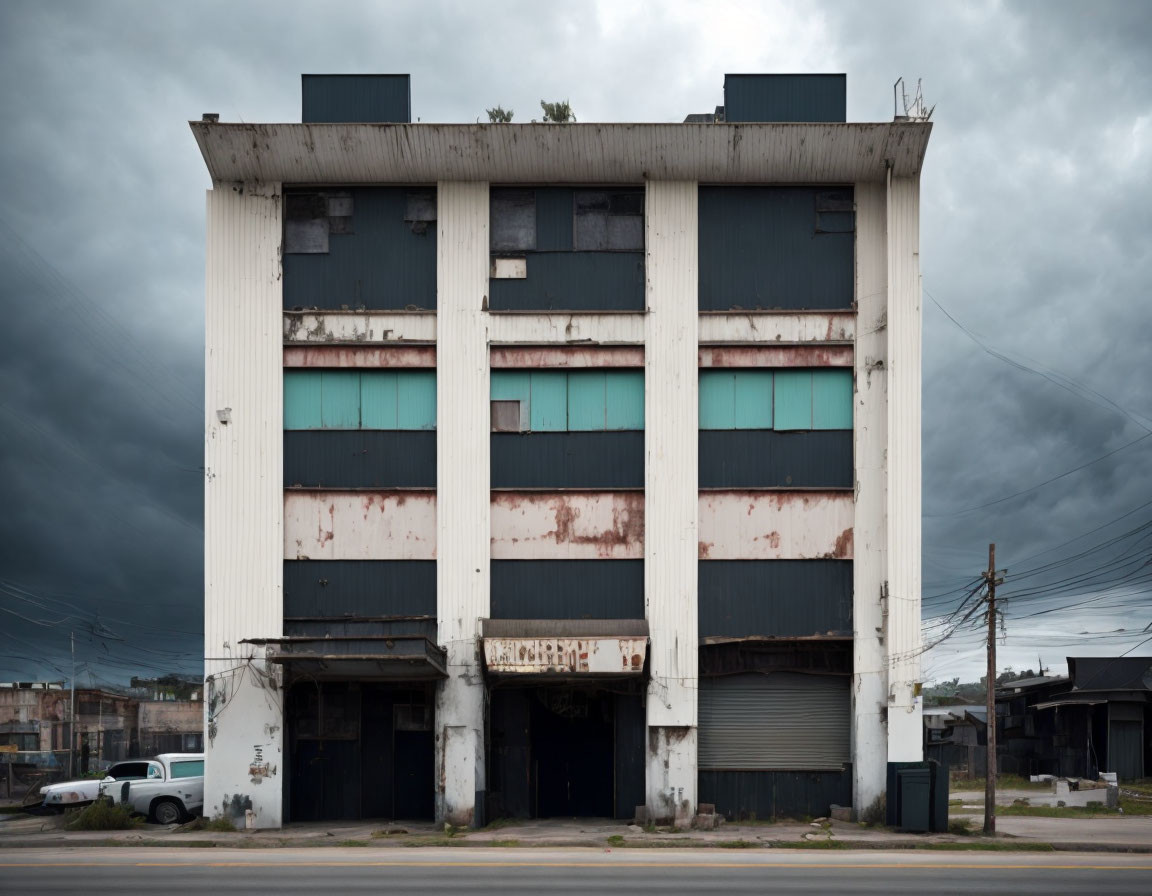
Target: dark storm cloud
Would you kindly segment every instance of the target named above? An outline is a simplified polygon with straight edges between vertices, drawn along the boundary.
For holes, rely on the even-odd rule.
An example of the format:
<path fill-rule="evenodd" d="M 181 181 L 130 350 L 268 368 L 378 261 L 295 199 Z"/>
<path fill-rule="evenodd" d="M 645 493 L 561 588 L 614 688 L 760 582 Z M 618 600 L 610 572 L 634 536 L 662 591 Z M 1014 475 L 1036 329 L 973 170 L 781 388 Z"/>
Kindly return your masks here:
<path fill-rule="evenodd" d="M 307 3 L 7 3 L 0 7 L 0 50 L 5 138 L 0 143 L 0 278 L 1 487 L 0 583 L 0 676 L 57 676 L 68 669 L 68 631 L 78 630 L 78 658 L 104 679 L 160 669 L 198 671 L 201 616 L 203 193 L 209 182 L 185 121 L 211 110 L 226 120 L 298 121 L 301 71 L 411 71 L 414 113 L 427 121 L 473 121 L 494 103 L 516 110 L 518 121 L 539 117 L 538 99 L 570 98 L 581 120 L 677 120 L 720 103 L 724 71 L 847 71 L 850 120 L 886 120 L 895 76 L 923 77 L 928 103 L 939 103 L 923 181 L 922 268 L 925 289 L 989 345 L 1030 366 L 1056 370 L 1145 418 L 1141 423 L 992 357 L 954 326 L 925 295 L 924 412 L 925 595 L 954 590 L 978 571 L 993 539 L 1008 567 L 1152 501 L 1152 439 L 1007 503 L 958 513 L 1039 483 L 1134 440 L 1152 425 L 1148 390 L 1152 212 L 1152 68 L 1147 51 L 1152 21 L 1147 4 L 773 4 L 721 8 L 682 4 L 345 4 L 323 13 Z M 1008 662 L 1028 664 L 1039 641 L 1049 663 L 1075 652 L 1124 650 L 1137 640 L 1075 640 L 1074 633 L 1148 623 L 1147 595 L 1135 594 L 1103 605 L 1110 618 L 1048 616 L 1009 624 Z M 930 654 L 927 671 L 977 670 L 970 642 L 958 637 Z M 1147 510 L 1023 568 L 1059 558 L 1152 517 Z M 928 601 L 926 615 L 950 605 L 959 592 Z M 1100 553 L 1079 560 L 1076 570 L 1089 570 L 1109 557 Z M 1021 597 L 1019 614 L 1045 602 Z"/>

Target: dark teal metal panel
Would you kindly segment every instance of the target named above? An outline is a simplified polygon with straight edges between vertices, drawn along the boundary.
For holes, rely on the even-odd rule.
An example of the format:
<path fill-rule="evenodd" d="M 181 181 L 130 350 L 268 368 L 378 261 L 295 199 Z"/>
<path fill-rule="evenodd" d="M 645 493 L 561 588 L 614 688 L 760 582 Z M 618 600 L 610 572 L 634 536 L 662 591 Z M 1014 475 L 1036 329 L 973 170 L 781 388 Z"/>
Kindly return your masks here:
<path fill-rule="evenodd" d="M 302 76 L 302 122 L 307 123 L 411 123 L 410 75 L 405 74 L 306 75 Z"/>
<path fill-rule="evenodd" d="M 436 484 L 436 433 L 432 431 L 352 431 L 285 431 L 284 436 L 283 469 L 285 487 L 342 488 L 434 488 Z"/>
<path fill-rule="evenodd" d="M 436 561 L 336 561 L 289 560 L 284 562 L 284 617 L 298 619 L 322 617 L 334 620 L 352 618 L 399 616 L 436 616 Z"/>
<path fill-rule="evenodd" d="M 513 400 L 522 402 L 522 417 L 527 417 L 530 432 L 573 432 L 643 430 L 644 421 L 644 375 L 643 370 L 591 369 L 587 370 L 540 370 L 530 371 L 498 370 L 492 372 L 490 393 L 493 400 Z M 526 415 L 523 406 L 527 402 Z"/>
<path fill-rule="evenodd" d="M 642 560 L 492 560 L 491 565 L 491 619 L 644 619 L 644 573 Z"/>
<path fill-rule="evenodd" d="M 644 434 L 641 430 L 611 432 L 491 433 L 491 488 L 508 488 L 644 488 Z"/>
<path fill-rule="evenodd" d="M 526 256 L 526 279 L 494 279 L 490 281 L 489 309 L 496 311 L 533 311 L 556 310 L 591 311 L 643 311 L 645 306 L 644 254 L 639 252 L 528 252 Z M 302 259 L 318 256 L 294 256 Z"/>
<path fill-rule="evenodd" d="M 715 804 L 717 811 L 731 821 L 744 820 L 772 820 L 783 818 L 827 817 L 832 804 L 847 806 L 852 805 L 852 767 L 846 764 L 845 770 L 839 772 L 769 771 L 699 771 L 698 776 L 698 801 Z"/>
<path fill-rule="evenodd" d="M 812 429 L 812 371 L 804 369 L 776 371 L 773 387 L 775 412 L 774 427 L 779 431 Z"/>
<path fill-rule="evenodd" d="M 725 121 L 730 122 L 846 122 L 846 74 L 726 74 L 724 87 L 725 105 Z"/>
<path fill-rule="evenodd" d="M 854 484 L 853 459 L 853 435 L 851 430 L 832 430 L 789 432 L 769 430 L 701 430 L 698 435 L 699 453 L 699 488 L 851 488 Z"/>
<path fill-rule="evenodd" d="M 353 202 L 352 233 L 332 233 L 329 239 L 329 252 L 317 254 L 285 254 L 283 259 L 284 277 L 283 300 L 285 309 L 349 309 L 402 310 L 407 308 L 432 309 L 436 308 L 436 221 L 407 222 L 409 193 L 429 193 L 429 188 L 360 188 L 348 190 Z"/>
<path fill-rule="evenodd" d="M 843 637 L 852 637 L 852 560 L 703 560 L 698 562 L 698 637 L 803 637 L 817 635 Z"/>
<path fill-rule="evenodd" d="M 801 310 L 851 309 L 854 298 L 854 232 L 822 232 L 818 226 L 818 206 L 842 207 L 846 195 L 850 214 L 852 187 L 831 189 L 806 187 L 703 187 L 699 191 L 699 308 L 704 311 L 796 309 Z"/>
<path fill-rule="evenodd" d="M 573 248 L 574 190 L 565 188 L 544 188 L 536 190 L 536 251 L 571 251 Z"/>
<path fill-rule="evenodd" d="M 853 378 L 851 370 L 825 368 L 811 370 L 812 392 L 812 425 L 814 429 L 853 429 Z"/>

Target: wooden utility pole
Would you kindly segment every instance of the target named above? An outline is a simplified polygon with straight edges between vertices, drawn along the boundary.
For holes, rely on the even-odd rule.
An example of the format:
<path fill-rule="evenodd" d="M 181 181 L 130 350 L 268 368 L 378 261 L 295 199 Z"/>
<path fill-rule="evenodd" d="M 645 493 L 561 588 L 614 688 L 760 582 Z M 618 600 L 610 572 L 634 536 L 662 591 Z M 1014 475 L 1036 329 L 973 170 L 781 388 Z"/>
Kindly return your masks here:
<path fill-rule="evenodd" d="M 996 814 L 995 810 L 997 767 L 995 690 L 996 684 L 996 624 L 995 589 L 997 583 L 995 561 L 995 543 L 989 545 L 989 567 L 985 575 L 987 587 L 987 605 L 988 632 L 987 639 L 986 726 L 986 779 L 985 808 L 983 830 L 984 835 L 994 835 L 996 828 Z"/>

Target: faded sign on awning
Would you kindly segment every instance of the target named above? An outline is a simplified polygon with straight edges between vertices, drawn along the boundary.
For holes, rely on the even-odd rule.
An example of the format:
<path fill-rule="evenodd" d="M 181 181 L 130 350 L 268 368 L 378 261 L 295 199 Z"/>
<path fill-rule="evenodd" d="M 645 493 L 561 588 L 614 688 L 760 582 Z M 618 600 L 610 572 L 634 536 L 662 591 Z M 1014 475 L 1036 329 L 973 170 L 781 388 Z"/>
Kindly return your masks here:
<path fill-rule="evenodd" d="M 482 623 L 483 652 L 486 671 L 490 676 L 544 676 L 555 678 L 639 677 L 645 674 L 648 642 L 647 620 L 498 620 L 484 619 Z"/>

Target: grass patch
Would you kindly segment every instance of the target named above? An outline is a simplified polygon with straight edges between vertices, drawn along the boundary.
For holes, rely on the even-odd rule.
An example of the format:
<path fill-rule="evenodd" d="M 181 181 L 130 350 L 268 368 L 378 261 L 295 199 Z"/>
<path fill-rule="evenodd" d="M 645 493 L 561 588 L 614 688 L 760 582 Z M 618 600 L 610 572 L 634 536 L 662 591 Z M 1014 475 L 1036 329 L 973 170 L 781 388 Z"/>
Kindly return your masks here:
<path fill-rule="evenodd" d="M 997 776 L 997 789 L 1026 790 L 1044 792 L 1051 792 L 1053 788 L 1052 782 L 1033 782 L 1027 777 L 1014 774 L 1005 774 Z M 951 788 L 953 792 L 984 793 L 985 783 L 983 779 L 978 779 L 963 779 L 951 782 Z"/>
<path fill-rule="evenodd" d="M 367 847 L 371 845 L 369 841 L 354 839 L 347 839 L 334 844 L 339 847 Z"/>
<path fill-rule="evenodd" d="M 920 850 L 961 851 L 1029 852 L 1054 852 L 1055 848 L 1049 843 L 1024 842 L 1007 840 L 974 839 L 969 841 L 949 842 L 939 842 L 919 844 L 914 847 Z"/>
<path fill-rule="evenodd" d="M 482 830 L 487 831 L 492 831 L 501 829 L 508 826 L 516 824 L 518 820 L 508 817 L 500 817 L 489 822 Z"/>
<path fill-rule="evenodd" d="M 519 846 L 520 842 L 515 839 L 500 839 L 489 841 L 487 845 L 500 848 L 514 848 Z"/>
<path fill-rule="evenodd" d="M 625 839 L 622 835 L 616 834 L 617 835 L 612 835 L 607 838 L 607 844 L 611 847 L 621 847 L 625 846 Z"/>
<path fill-rule="evenodd" d="M 851 844 L 841 841 L 828 839 L 818 840 L 780 841 L 771 841 L 768 845 L 774 848 L 807 849 L 841 850 L 855 848 Z"/>
<path fill-rule="evenodd" d="M 948 833 L 959 836 L 970 836 L 974 834 L 975 830 L 972 821 L 966 817 L 954 818 L 949 821 L 948 826 Z"/>
<path fill-rule="evenodd" d="M 735 840 L 729 840 L 719 841 L 709 844 L 718 848 L 729 849 L 744 849 L 759 848 L 763 846 L 763 843 L 756 841 L 751 841 L 740 839 Z"/>
<path fill-rule="evenodd" d="M 231 819 L 221 815 L 208 819 L 203 816 L 199 816 L 179 828 L 179 832 L 190 832 L 203 831 L 227 833 L 235 832 L 237 830 Z"/>
<path fill-rule="evenodd" d="M 113 804 L 104 800 L 97 800 L 74 815 L 64 826 L 71 831 L 95 831 L 130 830 L 139 827 L 140 823 L 133 815 L 129 807 L 123 804 Z"/>

